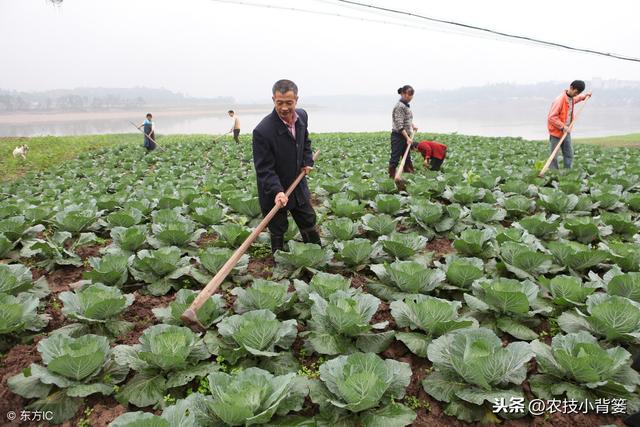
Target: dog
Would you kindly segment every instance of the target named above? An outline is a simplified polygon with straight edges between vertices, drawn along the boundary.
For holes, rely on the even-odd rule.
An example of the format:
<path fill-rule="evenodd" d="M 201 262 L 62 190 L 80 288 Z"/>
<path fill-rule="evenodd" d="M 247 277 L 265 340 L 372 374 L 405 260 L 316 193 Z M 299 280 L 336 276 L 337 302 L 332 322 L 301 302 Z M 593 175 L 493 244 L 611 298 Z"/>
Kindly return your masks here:
<path fill-rule="evenodd" d="M 25 160 L 29 150 L 29 148 L 26 144 L 16 147 L 13 151 L 13 157 L 16 158 L 20 155 L 24 161 Z"/>

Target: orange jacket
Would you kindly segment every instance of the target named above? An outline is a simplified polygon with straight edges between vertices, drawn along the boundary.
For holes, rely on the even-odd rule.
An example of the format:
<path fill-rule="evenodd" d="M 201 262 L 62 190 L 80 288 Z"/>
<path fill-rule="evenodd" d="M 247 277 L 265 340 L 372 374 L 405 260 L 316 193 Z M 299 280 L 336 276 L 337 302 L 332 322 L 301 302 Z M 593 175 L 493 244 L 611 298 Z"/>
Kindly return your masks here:
<path fill-rule="evenodd" d="M 548 122 L 547 124 L 550 135 L 561 138 L 563 134 L 562 128 L 566 126 L 566 122 L 569 108 L 569 98 L 564 90 L 552 103 L 548 116 Z M 586 97 L 586 95 L 578 95 L 573 98 L 574 105 L 574 109 L 572 112 L 571 123 L 573 120 L 573 114 L 575 110 L 575 105 L 583 101 Z"/>

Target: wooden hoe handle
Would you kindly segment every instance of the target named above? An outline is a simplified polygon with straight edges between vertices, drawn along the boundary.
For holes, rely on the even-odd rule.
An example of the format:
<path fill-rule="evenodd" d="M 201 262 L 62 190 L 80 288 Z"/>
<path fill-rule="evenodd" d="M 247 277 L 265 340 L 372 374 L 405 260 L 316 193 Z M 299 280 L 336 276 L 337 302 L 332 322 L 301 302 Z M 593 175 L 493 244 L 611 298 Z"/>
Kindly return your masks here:
<path fill-rule="evenodd" d="M 217 290 L 244 254 L 259 235 L 266 227 L 281 207 L 276 204 L 227 261 L 205 287 L 200 292 L 185 312 L 180 316 L 184 323 L 192 329 L 197 330 L 204 331 L 205 329 L 198 319 L 196 313 L 202 306 Z M 305 172 L 301 171 L 294 181 L 286 191 L 287 198 L 291 194 L 305 176 Z M 320 151 L 316 151 L 313 156 L 314 162 L 317 158 Z"/>
<path fill-rule="evenodd" d="M 401 177 L 407 157 L 408 157 L 411 147 L 412 146 L 408 145 L 407 146 L 404 153 L 395 175 L 394 179 L 396 183 L 397 182 L 401 181 Z"/>

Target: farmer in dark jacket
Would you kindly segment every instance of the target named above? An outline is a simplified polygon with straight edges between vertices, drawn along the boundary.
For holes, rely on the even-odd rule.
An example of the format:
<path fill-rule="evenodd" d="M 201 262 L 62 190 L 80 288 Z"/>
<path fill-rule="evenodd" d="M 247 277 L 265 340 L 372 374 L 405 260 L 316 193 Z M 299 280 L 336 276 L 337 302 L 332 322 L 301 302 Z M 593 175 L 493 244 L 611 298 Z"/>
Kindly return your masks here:
<path fill-rule="evenodd" d="M 287 211 L 291 213 L 300 231 L 304 242 L 320 244 L 320 237 L 316 229 L 316 214 L 310 202 L 310 194 L 305 177 L 288 198 L 284 192 L 302 170 L 308 175 L 314 166 L 308 131 L 308 116 L 305 110 L 296 109 L 298 89 L 294 82 L 287 80 L 279 80 L 272 88 L 274 107 L 272 113 L 264 118 L 253 131 L 253 157 L 257 178 L 258 193 L 263 217 L 276 205 L 282 207 L 268 225 L 271 236 L 272 252 L 284 248 L 284 235 L 288 227 Z"/>

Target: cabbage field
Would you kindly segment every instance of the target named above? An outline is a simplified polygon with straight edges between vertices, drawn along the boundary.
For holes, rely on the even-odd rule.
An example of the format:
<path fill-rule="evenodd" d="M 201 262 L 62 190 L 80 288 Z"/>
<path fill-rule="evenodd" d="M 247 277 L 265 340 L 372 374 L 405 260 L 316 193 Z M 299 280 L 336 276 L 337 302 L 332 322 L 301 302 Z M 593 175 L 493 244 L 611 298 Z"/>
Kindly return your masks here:
<path fill-rule="evenodd" d="M 511 426 L 591 426 L 617 424 L 628 414 L 640 410 L 640 375 L 632 366 L 640 341 L 640 156 L 637 149 L 577 145 L 574 170 L 537 174 L 548 153 L 548 144 L 517 139 L 438 135 L 438 140 L 449 145 L 448 157 L 440 173 L 421 169 L 403 176 L 407 184 L 401 192 L 387 175 L 388 134 L 315 134 L 312 147 L 322 151 L 309 180 L 324 245 L 303 244 L 294 223 L 290 221 L 288 250 L 271 256 L 268 234 L 263 233 L 220 288 L 197 314 L 207 333 L 195 333 L 181 323 L 180 315 L 261 219 L 249 140 L 239 146 L 227 139 L 214 144 L 207 136 L 167 137 L 158 141 L 167 149 L 145 155 L 141 146 L 124 145 L 88 152 L 43 172 L 30 172 L 18 180 L 0 183 L 0 425 L 157 426 L 169 427 L 265 425 L 278 426 L 463 426 L 481 423 Z M 532 411 L 529 401 L 547 402 L 542 411 Z"/>

